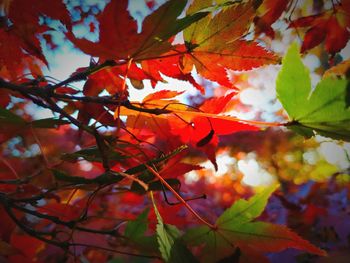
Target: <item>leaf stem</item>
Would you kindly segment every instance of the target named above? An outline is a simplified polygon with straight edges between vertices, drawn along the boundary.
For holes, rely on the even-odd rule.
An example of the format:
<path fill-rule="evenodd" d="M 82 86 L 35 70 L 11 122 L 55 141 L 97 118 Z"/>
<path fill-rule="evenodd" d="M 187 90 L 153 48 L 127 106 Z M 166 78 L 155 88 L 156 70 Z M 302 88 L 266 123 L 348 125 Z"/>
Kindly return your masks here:
<path fill-rule="evenodd" d="M 172 188 L 162 176 L 151 167 L 149 165 L 145 164 L 144 164 L 149 171 L 154 175 L 164 184 L 166 188 L 170 190 L 179 201 L 195 216 L 198 220 L 212 229 L 216 229 L 217 227 L 214 225 L 210 223 L 200 216 L 184 199 Z"/>

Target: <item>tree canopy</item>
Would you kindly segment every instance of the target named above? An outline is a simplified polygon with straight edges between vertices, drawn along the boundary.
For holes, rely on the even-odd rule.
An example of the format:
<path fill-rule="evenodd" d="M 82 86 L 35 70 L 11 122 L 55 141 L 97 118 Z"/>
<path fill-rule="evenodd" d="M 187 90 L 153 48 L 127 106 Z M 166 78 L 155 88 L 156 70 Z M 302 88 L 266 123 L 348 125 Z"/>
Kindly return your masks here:
<path fill-rule="evenodd" d="M 171 0 L 165 1 L 141 0 L 81 1 L 65 0 L 2 0 L 0 4 L 0 220 L 0 261 L 13 262 L 242 262 L 347 262 L 349 256 L 350 108 L 349 59 L 350 1 L 330 0 L 305 1 L 291 0 Z M 54 60 L 66 49 L 89 58 L 90 62 L 74 70 L 63 80 L 52 74 L 54 66 L 69 67 L 73 58 L 67 56 L 61 61 Z M 135 94 L 144 94 L 142 100 L 135 99 Z"/>

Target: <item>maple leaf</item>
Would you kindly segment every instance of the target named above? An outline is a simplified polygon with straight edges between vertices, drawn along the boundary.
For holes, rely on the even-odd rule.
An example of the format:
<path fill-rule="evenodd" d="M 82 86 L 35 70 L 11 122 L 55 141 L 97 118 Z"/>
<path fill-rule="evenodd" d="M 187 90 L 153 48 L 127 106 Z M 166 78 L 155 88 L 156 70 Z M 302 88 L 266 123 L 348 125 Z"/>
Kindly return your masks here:
<path fill-rule="evenodd" d="M 160 100 L 165 99 L 170 99 L 182 94 L 183 92 L 172 91 L 168 90 L 162 90 L 157 92 L 149 94 L 143 99 L 143 104 L 148 102 Z"/>
<path fill-rule="evenodd" d="M 303 64 L 299 54 L 297 44 L 292 44 L 283 60 L 282 65 L 283 65 L 276 82 L 277 95 L 283 106 L 289 115 L 290 121 L 287 126 L 300 133 L 309 137 L 313 135 L 314 131 L 322 135 L 333 138 L 346 140 L 350 140 L 349 134 L 350 128 L 350 109 L 346 107 L 346 95 L 348 83 L 347 79 L 342 79 L 326 78 L 321 80 L 312 92 L 311 82 L 308 70 Z"/>
<path fill-rule="evenodd" d="M 332 67 L 325 71 L 322 77 L 324 78 L 337 76 L 340 77 L 349 75 L 350 71 L 350 59 L 346 59 L 348 60 L 345 60 L 335 66 Z"/>
<path fill-rule="evenodd" d="M 7 91 L 1 90 L 0 91 L 0 108 L 6 108 L 7 106 L 10 102 L 10 100 L 11 100 L 9 95 Z"/>
<path fill-rule="evenodd" d="M 10 243 L 12 247 L 21 252 L 19 254 L 13 255 L 9 257 L 9 261 L 14 262 L 28 262 L 28 259 L 32 259 L 36 257 L 36 254 L 38 250 L 44 246 L 43 242 L 33 237 L 19 233 L 14 233 L 11 237 L 11 241 Z"/>
<path fill-rule="evenodd" d="M 54 19 L 62 21 L 65 25 L 70 26 L 71 24 L 71 19 L 64 3 L 60 0 L 51 0 L 49 6 L 45 1 L 39 0 L 32 0 L 29 2 L 25 0 L 11 0 L 10 5 L 8 16 L 11 21 L 18 26 L 24 26 L 25 24 L 29 24 L 34 27 L 40 27 L 39 22 L 39 16 L 45 15 Z"/>
<path fill-rule="evenodd" d="M 243 130 L 258 130 L 257 127 L 241 122 L 241 120 L 232 116 L 217 115 L 224 111 L 225 107 L 234 96 L 233 92 L 225 96 L 216 99 L 212 99 L 202 105 L 203 109 L 209 112 L 204 112 L 201 108 L 197 110 L 178 101 L 174 97 L 180 94 L 179 92 L 163 90 L 147 96 L 142 103 L 131 102 L 132 105 L 138 105 L 144 109 L 156 110 L 160 113 L 156 116 L 145 112 L 135 112 L 135 110 L 129 109 L 122 106 L 119 112 L 116 109 L 114 117 L 118 117 L 118 113 L 122 116 L 128 116 L 126 126 L 141 129 L 149 129 L 154 132 L 154 135 L 159 138 L 164 136 L 165 139 L 170 136 L 175 139 L 168 143 L 174 147 L 184 143 L 188 143 L 193 146 L 198 148 L 205 153 L 217 170 L 215 155 L 215 151 L 218 144 L 218 135 L 232 134 L 232 133 Z M 181 141 L 176 141 L 177 137 Z"/>
<path fill-rule="evenodd" d="M 0 240 L 7 241 L 5 242 L 9 241 L 13 230 L 14 230 L 16 225 L 15 224 L 8 215 L 2 205 L 0 208 L 0 215 L 2 219 L 2 224 L 0 230 Z M 2 190 L 3 192 L 3 189 Z"/>
<path fill-rule="evenodd" d="M 21 253 L 20 250 L 17 249 L 11 246 L 11 245 L 4 241 L 0 239 L 0 255 L 3 256 L 7 256 L 19 254 Z"/>
<path fill-rule="evenodd" d="M 93 103 L 83 103 L 85 104 L 80 104 L 78 118 L 78 120 L 87 125 L 91 119 L 93 119 L 99 122 L 104 125 L 109 126 L 115 126 L 116 124 L 112 115 L 107 111 L 103 105 L 97 105 Z"/>
<path fill-rule="evenodd" d="M 85 83 L 83 89 L 83 91 L 84 95 L 91 96 L 95 96 L 97 95 L 105 89 L 106 90 L 111 94 L 114 95 L 122 91 L 123 81 L 124 83 L 123 78 L 112 69 L 111 68 L 107 68 L 90 75 L 89 75 L 88 79 Z"/>
<path fill-rule="evenodd" d="M 6 32 L 9 38 L 5 43 L 12 45 L 12 47 L 6 46 L 4 47 L 7 51 L 12 50 L 16 50 L 16 53 L 13 54 L 16 60 L 27 56 L 23 50 L 27 52 L 31 55 L 37 57 L 47 65 L 48 64 L 45 57 L 42 52 L 39 41 L 36 37 L 36 34 L 44 31 L 36 31 L 39 29 L 35 28 L 28 29 L 29 25 L 23 26 L 17 26 L 13 25 L 15 26 L 10 27 Z M 4 65 L 11 65 L 10 58 L 9 59 L 11 53 L 6 56 L 4 55 L 1 57 L 6 60 Z M 12 56 L 11 57 L 13 60 Z"/>
<path fill-rule="evenodd" d="M 35 51 L 31 52 L 32 55 L 29 55 L 25 52 L 23 50 L 30 52 L 30 48 L 26 48 L 27 46 L 20 37 L 13 33 L 13 29 L 6 30 L 0 27 L 0 42 L 2 43 L 0 46 L 0 74 L 3 78 L 10 79 L 17 79 L 21 75 L 27 70 L 29 69 L 34 77 L 41 76 L 43 75 L 40 69 L 43 63 L 38 60 L 40 59 L 45 60 L 40 51 L 34 47 Z"/>
<path fill-rule="evenodd" d="M 319 14 L 309 16 L 300 18 L 291 22 L 289 26 L 294 28 L 303 27 L 307 27 L 309 28 L 305 34 L 301 50 L 302 53 L 318 45 L 325 40 L 325 47 L 326 51 L 333 55 L 343 49 L 348 41 L 350 34 L 348 30 L 350 26 L 350 19 L 349 15 L 350 11 L 350 6 L 345 2 L 347 1 L 342 1 L 342 4 L 334 5 L 332 9 Z"/>
<path fill-rule="evenodd" d="M 276 186 L 272 186 L 267 188 L 263 191 L 247 200 L 240 199 L 224 212 L 217 220 L 215 225 L 216 229 L 211 229 L 207 226 L 202 226 L 191 229 L 186 232 L 183 238 L 188 245 L 199 245 L 204 243 L 203 254 L 202 256 L 203 262 L 216 262 L 221 259 L 232 254 L 235 248 L 239 247 L 242 252 L 249 258 L 249 253 L 254 250 L 253 257 L 257 254 L 269 252 L 276 252 L 291 247 L 307 251 L 319 255 L 325 255 L 324 251 L 319 249 L 284 226 L 261 222 L 250 222 L 259 216 L 263 211 L 271 194 L 276 190 Z"/>
<path fill-rule="evenodd" d="M 182 156 L 178 156 L 178 158 L 173 158 L 168 161 L 164 166 L 160 172 L 159 172 L 163 178 L 175 178 L 185 174 L 191 171 L 198 170 L 202 169 L 203 167 L 196 165 L 180 162 L 179 161 L 180 157 Z"/>
<path fill-rule="evenodd" d="M 46 24 L 42 25 L 39 22 L 39 17 L 43 15 L 62 21 L 69 29 L 71 24 L 71 19 L 65 6 L 61 0 L 54 0 L 50 2 L 50 5 L 41 0 L 28 1 L 24 0 L 13 0 L 10 5 L 8 15 L 8 17 L 13 24 L 10 28 L 10 30 L 14 35 L 18 36 L 21 42 L 21 47 L 32 55 L 37 57 L 47 64 L 46 59 L 42 53 L 39 39 L 37 38 L 38 34 L 46 32 L 49 28 Z"/>
<path fill-rule="evenodd" d="M 179 59 L 182 53 L 186 52 L 186 47 L 183 45 L 175 45 L 172 51 L 167 53 L 163 54 L 161 58 L 155 59 L 143 60 L 141 63 L 142 69 L 145 73 L 151 77 L 151 83 L 154 87 L 157 81 L 164 81 L 163 76 L 162 78 L 161 73 L 169 77 L 178 79 L 190 82 L 193 86 L 203 94 L 204 94 L 205 90 L 202 86 L 197 83 L 192 76 L 191 73 L 184 73 L 180 66 Z"/>
<path fill-rule="evenodd" d="M 186 246 L 185 246 L 180 238 L 181 234 L 179 230 L 175 226 L 167 224 L 164 224 L 163 220 L 157 208 L 152 194 L 151 195 L 153 204 L 158 223 L 156 227 L 157 239 L 162 257 L 166 262 L 187 262 L 189 263 L 194 262 L 198 262 L 197 260 Z"/>
<path fill-rule="evenodd" d="M 219 126 L 226 122 L 242 122 L 242 127 L 244 126 L 249 130 L 250 125 L 244 123 L 244 121 L 232 116 L 220 114 L 217 113 L 222 113 L 226 106 L 235 94 L 232 92 L 222 97 L 210 100 L 202 105 L 203 109 L 208 110 L 208 112 L 204 112 L 201 108 L 197 109 L 182 103 L 177 100 L 172 98 L 182 93 L 171 91 L 162 90 L 164 91 L 157 92 L 152 95 L 151 94 L 146 97 L 142 103 L 136 102 L 131 102 L 129 103 L 135 106 L 139 106 L 146 110 L 150 110 L 150 113 L 138 112 L 133 109 L 127 108 L 122 106 L 120 111 L 120 115 L 128 116 L 132 116 L 136 114 L 143 115 L 149 115 L 154 110 L 158 111 L 158 116 L 153 116 L 154 118 L 165 119 L 169 118 L 168 114 L 176 114 L 182 117 L 187 123 L 187 124 L 191 122 L 194 118 L 201 117 L 209 118 L 210 120 L 214 119 L 218 120 Z M 117 118 L 118 116 L 118 111 L 115 111 L 114 117 Z"/>
<path fill-rule="evenodd" d="M 112 95 L 118 95 L 120 98 L 127 97 L 128 93 L 125 78 L 128 78 L 132 81 L 140 81 L 152 78 L 148 75 L 134 63 L 130 63 L 130 65 L 120 65 L 112 67 L 106 67 L 100 70 L 89 75 L 87 80 L 84 85 L 83 90 L 83 94 L 87 96 L 96 96 L 104 90 L 108 91 Z M 89 68 L 79 68 L 76 72 L 88 69 Z"/>
<path fill-rule="evenodd" d="M 172 46 L 168 40 L 182 30 L 195 21 L 208 14 L 204 12 L 185 17 L 181 19 L 177 19 L 186 5 L 187 0 L 171 0 L 167 2 L 150 15 L 145 18 L 142 25 L 142 32 L 138 34 L 136 21 L 132 18 L 127 10 L 128 0 L 112 0 L 105 8 L 98 18 L 100 25 L 100 33 L 99 42 L 95 43 L 84 39 L 78 39 L 69 31 L 66 36 L 80 49 L 91 56 L 98 57 L 102 60 L 109 59 L 142 60 L 148 58 L 156 57 L 171 50 Z"/>
<path fill-rule="evenodd" d="M 35 77 L 43 75 L 40 69 L 42 66 L 38 60 L 40 60 L 48 66 L 48 62 L 43 54 L 39 39 L 39 35 L 50 30 L 49 26 L 39 22 L 40 16 L 47 16 L 62 21 L 70 29 L 70 18 L 67 9 L 61 0 L 55 0 L 51 1 L 49 6 L 45 1 L 39 0 L 30 1 L 22 0 L 13 0 L 5 4 L 6 12 L 7 16 L 2 23 L 0 30 L 0 39 L 2 44 L 0 48 L 1 75 L 6 78 L 11 79 L 15 79 L 29 69 Z"/>
<path fill-rule="evenodd" d="M 127 77 L 132 80 L 142 81 L 142 80 L 150 78 L 147 74 L 134 63 L 131 63 L 129 67 L 127 65 L 123 65 L 112 67 L 108 67 L 89 75 L 87 80 L 84 85 L 83 90 L 83 94 L 87 96 L 97 96 L 104 90 L 108 91 L 109 94 L 114 95 L 118 95 L 118 97 L 122 99 L 128 97 L 128 92 L 125 78 Z M 97 120 L 106 125 L 113 126 L 113 119 L 109 113 L 105 109 L 103 105 L 97 105 L 89 103 L 82 104 L 78 103 L 76 105 L 79 109 L 78 119 L 81 120 L 84 124 L 88 124 L 91 118 Z M 81 69 L 77 70 L 80 71 Z"/>
<path fill-rule="evenodd" d="M 139 237 L 142 237 L 145 233 L 148 227 L 148 223 L 147 218 L 149 211 L 149 209 L 145 209 L 135 220 L 131 221 L 128 222 L 125 229 L 125 236 L 136 241 Z"/>
<path fill-rule="evenodd" d="M 155 235 L 149 236 L 145 235 L 148 228 L 148 221 L 147 216 L 148 218 L 149 209 L 147 208 L 139 215 L 138 215 L 136 219 L 128 221 L 126 225 L 124 234 L 129 241 L 128 241 L 132 246 L 137 248 L 141 251 L 145 251 L 148 255 L 150 253 L 159 254 L 156 237 Z M 140 196 L 137 197 L 140 198 Z"/>
<path fill-rule="evenodd" d="M 34 128 L 55 128 L 61 125 L 67 124 L 67 122 L 63 120 L 51 118 L 43 119 L 36 120 L 29 122 L 18 116 L 10 111 L 0 107 L 0 141 L 1 143 L 19 134 L 21 134 L 31 127 Z"/>
<path fill-rule="evenodd" d="M 184 38 L 188 51 L 182 58 L 182 66 L 184 72 L 191 72 L 194 64 L 199 74 L 210 80 L 215 81 L 222 85 L 230 87 L 231 85 L 226 73 L 226 69 L 237 70 L 247 70 L 270 63 L 277 63 L 278 60 L 274 54 L 266 50 L 255 42 L 242 40 L 242 36 L 247 32 L 255 13 L 253 1 L 249 1 L 245 3 L 234 4 L 225 8 L 212 18 L 208 16 L 190 26 L 184 30 Z M 208 1 L 195 1 L 189 8 L 188 13 L 194 12 L 208 5 Z"/>
<path fill-rule="evenodd" d="M 254 19 L 255 27 L 256 25 L 255 34 L 258 35 L 261 33 L 266 33 L 269 37 L 274 38 L 275 34 L 275 33 L 271 26 L 281 15 L 286 8 L 288 4 L 291 1 L 287 0 L 264 0 L 257 10 L 257 15 Z"/>
<path fill-rule="evenodd" d="M 1 143 L 5 141 L 19 133 L 23 131 L 23 129 L 26 125 L 26 124 L 25 120 L 8 110 L 1 108 L 0 109 L 0 141 Z"/>

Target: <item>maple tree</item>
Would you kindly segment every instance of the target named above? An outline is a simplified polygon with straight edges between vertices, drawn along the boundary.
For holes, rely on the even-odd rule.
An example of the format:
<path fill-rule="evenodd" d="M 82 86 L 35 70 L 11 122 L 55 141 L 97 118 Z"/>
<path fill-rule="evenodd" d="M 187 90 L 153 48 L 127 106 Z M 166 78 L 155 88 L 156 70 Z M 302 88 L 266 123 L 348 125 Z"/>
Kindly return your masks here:
<path fill-rule="evenodd" d="M 278 262 L 279 258 L 298 258 L 304 262 L 327 262 L 327 252 L 340 261 L 348 256 L 346 241 L 347 236 L 336 236 L 341 231 L 328 226 L 333 217 L 343 226 L 348 216 L 349 168 L 341 170 L 324 161 L 304 163 L 299 157 L 309 154 L 319 145 L 311 137 L 320 135 L 345 142 L 349 141 L 350 111 L 349 59 L 339 63 L 340 53 L 348 42 L 350 9 L 348 1 L 323 1 L 312 6 L 313 14 L 303 14 L 307 9 L 297 1 L 170 0 L 160 4 L 155 1 L 144 1 L 149 9 L 140 27 L 128 9 L 129 0 L 112 0 L 101 5 L 57 0 L 5 0 L 0 3 L 1 10 L 0 31 L 0 218 L 0 260 L 12 262 L 122 262 L 129 260 L 140 262 Z M 244 106 L 238 99 L 244 76 L 235 74 L 265 66 L 282 64 L 276 80 L 276 94 L 284 110 L 276 113 L 276 121 L 270 123 L 262 118 L 247 119 L 234 116 L 231 111 Z M 263 189 L 253 189 L 245 185 L 238 169 L 236 178 L 229 177 L 227 172 L 212 185 L 205 178 L 216 177 L 202 166 L 207 159 L 216 172 L 221 168 L 217 158 L 222 152 L 235 157 L 243 166 L 249 153 L 258 153 L 256 159 L 276 175 L 276 181 Z M 48 54 L 69 43 L 76 49 L 91 57 L 90 64 L 78 69 L 61 82 L 48 74 L 51 62 Z M 179 99 L 187 92 L 165 89 L 147 94 L 140 103 L 129 94 L 132 89 L 142 89 L 148 80 L 153 87 L 169 78 L 190 83 L 198 92 L 197 101 Z M 285 23 L 302 41 L 301 49 L 293 42 L 283 56 L 272 50 L 270 43 L 284 37 L 274 26 L 275 22 Z M 303 62 L 301 53 L 316 53 L 330 67 L 313 89 L 310 74 Z M 78 35 L 78 26 L 83 26 L 86 32 L 99 35 L 96 41 Z M 55 117 L 41 118 L 30 112 L 48 109 Z M 199 178 L 194 185 L 185 181 L 188 173 L 195 173 Z M 269 211 L 274 205 L 281 206 L 283 215 Z M 337 198 L 341 204 L 332 207 L 332 200 Z M 214 88 L 207 82 L 216 83 Z"/>

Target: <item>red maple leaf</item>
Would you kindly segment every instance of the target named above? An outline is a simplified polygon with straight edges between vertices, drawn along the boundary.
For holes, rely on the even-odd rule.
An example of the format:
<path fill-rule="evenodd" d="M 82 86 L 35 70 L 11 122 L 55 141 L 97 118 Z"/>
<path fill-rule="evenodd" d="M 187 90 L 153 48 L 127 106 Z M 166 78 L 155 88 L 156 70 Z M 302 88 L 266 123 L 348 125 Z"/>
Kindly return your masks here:
<path fill-rule="evenodd" d="M 254 22 L 256 27 L 255 30 L 255 34 L 258 35 L 261 33 L 266 33 L 269 37 L 274 38 L 275 33 L 271 26 L 281 15 L 286 8 L 288 4 L 291 1 L 287 0 L 264 0 L 262 4 L 259 7 L 257 11 L 259 15 L 254 18 Z"/>
<path fill-rule="evenodd" d="M 172 0 L 167 2 L 150 15 L 145 18 L 142 25 L 142 30 L 139 34 L 137 24 L 127 10 L 128 0 L 112 0 L 105 8 L 98 18 L 100 30 L 99 41 L 95 43 L 85 39 L 78 39 L 70 32 L 66 33 L 68 38 L 73 44 L 84 52 L 92 56 L 98 57 L 102 60 L 111 59 L 117 59 L 128 60 L 131 58 L 135 60 L 142 60 L 148 58 L 156 57 L 171 50 L 172 46 L 168 40 L 185 27 L 187 18 L 176 20 L 185 6 L 187 1 L 183 0 Z M 205 14 L 200 14 L 197 19 L 203 16 Z"/>
<path fill-rule="evenodd" d="M 301 27 L 305 27 L 309 28 L 306 33 L 304 37 L 303 43 L 301 48 L 301 52 L 304 52 L 316 46 L 325 41 L 325 47 L 326 51 L 333 55 L 343 49 L 347 43 L 350 36 L 349 30 L 350 24 L 350 8 L 349 4 L 346 4 L 346 1 L 342 1 L 342 4 L 334 5 L 332 9 L 319 14 L 314 15 L 300 18 L 290 23 L 290 27 L 298 28 Z"/>
<path fill-rule="evenodd" d="M 0 37 L 2 45 L 0 47 L 1 76 L 9 79 L 17 77 L 23 73 L 27 68 L 36 75 L 42 75 L 40 69 L 41 65 L 34 68 L 33 65 L 40 63 L 36 60 L 39 59 L 47 65 L 47 61 L 43 53 L 38 36 L 51 28 L 46 24 L 40 23 L 39 18 L 43 16 L 47 16 L 62 21 L 70 29 L 70 17 L 66 8 L 62 1 L 58 0 L 50 1 L 50 5 L 41 0 L 28 1 L 24 0 L 13 0 L 8 3 L 7 16 L 1 24 L 0 33 Z"/>

